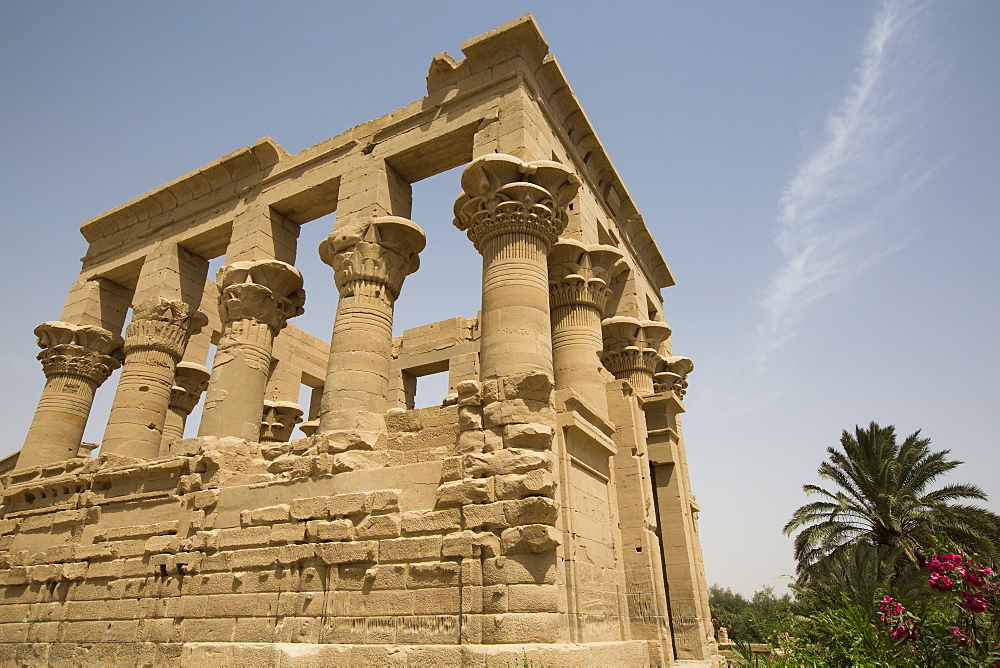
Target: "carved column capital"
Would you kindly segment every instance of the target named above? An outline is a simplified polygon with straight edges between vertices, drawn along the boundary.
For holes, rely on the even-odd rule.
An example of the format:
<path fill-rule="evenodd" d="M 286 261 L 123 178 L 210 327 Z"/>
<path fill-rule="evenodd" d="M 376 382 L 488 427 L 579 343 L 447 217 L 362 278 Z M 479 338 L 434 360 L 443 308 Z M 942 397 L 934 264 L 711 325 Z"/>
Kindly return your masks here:
<path fill-rule="evenodd" d="M 222 322 L 228 324 L 244 321 L 251 321 L 267 325 L 275 336 L 287 323 L 287 319 L 304 313 L 305 292 L 302 288 L 303 283 L 301 273 L 289 264 L 276 260 L 255 261 L 239 261 L 222 267 L 217 274 L 217 282 L 220 292 L 219 309 Z"/>
<path fill-rule="evenodd" d="M 620 251 L 612 246 L 604 245 L 587 245 L 572 239 L 559 239 L 548 255 L 550 299 L 552 309 L 564 306 L 582 305 L 594 308 L 602 314 L 611 292 L 610 284 L 615 277 L 628 268 Z"/>
<path fill-rule="evenodd" d="M 157 350 L 168 354 L 175 360 L 181 360 L 189 337 L 199 331 L 208 321 L 205 315 L 193 309 L 183 301 L 171 300 L 161 297 L 154 297 L 135 305 L 131 322 L 126 329 L 124 351 L 126 355 L 136 350 Z"/>
<path fill-rule="evenodd" d="M 405 277 L 419 269 L 419 253 L 425 247 L 425 235 L 418 225 L 404 218 L 392 216 L 385 216 L 351 224 L 335 230 L 320 245 L 319 250 L 322 261 L 334 269 L 334 279 L 342 297 L 354 296 L 383 297 L 393 303 L 398 297 Z"/>
<path fill-rule="evenodd" d="M 180 362 L 177 366 L 170 399 L 169 407 L 182 411 L 185 415 L 189 415 L 198 402 L 208 385 L 210 374 L 207 368 L 199 364 L 187 362 Z"/>
<path fill-rule="evenodd" d="M 569 169 L 557 162 L 543 160 L 526 162 L 510 155 L 494 153 L 482 156 L 469 164 L 462 173 L 461 182 L 463 191 L 454 204 L 455 226 L 464 231 L 481 254 L 488 239 L 510 232 L 528 234 L 542 239 L 548 252 L 566 227 L 568 220 L 567 208 L 579 189 L 580 181 Z"/>
<path fill-rule="evenodd" d="M 42 350 L 37 357 L 41 362 L 47 380 L 57 376 L 74 376 L 86 379 L 100 386 L 121 363 L 123 358 L 122 348 L 123 342 L 121 338 L 102 328 L 90 325 L 78 325 L 57 321 L 51 321 L 40 324 L 34 331 L 37 339 L 37 344 Z"/>
<path fill-rule="evenodd" d="M 693 371 L 694 367 L 693 361 L 688 358 L 679 356 L 668 356 L 659 358 L 654 376 L 654 388 L 656 392 L 672 391 L 680 398 L 684 397 L 688 386 L 687 377 L 689 373 Z"/>
<path fill-rule="evenodd" d="M 666 323 L 632 318 L 623 316 L 605 319 L 602 323 L 602 329 L 605 345 L 601 358 L 606 367 L 616 378 L 630 380 L 641 394 L 653 392 L 653 375 L 660 359 L 659 348 L 672 332 Z"/>
<path fill-rule="evenodd" d="M 272 442 L 283 443 L 289 441 L 295 425 L 302 422 L 303 410 L 298 404 L 293 402 L 265 400 L 261 424 L 261 430 L 260 443 Z"/>

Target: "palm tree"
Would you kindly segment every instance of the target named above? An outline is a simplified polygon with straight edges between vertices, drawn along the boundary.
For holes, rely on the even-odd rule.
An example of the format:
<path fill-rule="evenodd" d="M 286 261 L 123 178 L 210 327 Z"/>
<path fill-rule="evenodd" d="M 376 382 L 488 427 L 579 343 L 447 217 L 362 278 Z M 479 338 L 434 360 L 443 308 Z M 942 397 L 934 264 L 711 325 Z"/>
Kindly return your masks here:
<path fill-rule="evenodd" d="M 856 544 L 900 549 L 912 562 L 922 563 L 923 553 L 931 541 L 941 537 L 967 552 L 993 557 L 1000 553 L 1000 516 L 980 507 L 958 502 L 969 499 L 985 501 L 987 496 L 979 487 L 969 484 L 949 484 L 934 490 L 928 489 L 936 479 L 960 465 L 960 461 L 947 459 L 950 450 L 930 451 L 930 439 L 921 438 L 918 430 L 898 445 L 893 426 L 881 427 L 873 421 L 867 429 L 856 427 L 854 435 L 845 430 L 841 438 L 841 451 L 832 447 L 827 450 L 829 457 L 818 469 L 820 477 L 833 482 L 837 486 L 832 492 L 814 484 L 802 487 L 807 495 L 819 495 L 824 499 L 801 506 L 783 529 L 787 536 L 800 529 L 794 543 L 800 574 L 819 561 L 836 555 Z"/>

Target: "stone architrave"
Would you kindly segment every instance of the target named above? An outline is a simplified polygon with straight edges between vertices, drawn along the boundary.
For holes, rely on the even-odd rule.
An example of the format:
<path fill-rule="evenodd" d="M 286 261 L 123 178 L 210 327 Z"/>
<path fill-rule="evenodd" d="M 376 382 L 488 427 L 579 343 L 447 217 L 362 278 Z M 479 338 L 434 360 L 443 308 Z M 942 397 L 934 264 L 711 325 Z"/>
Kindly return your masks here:
<path fill-rule="evenodd" d="M 120 337 L 105 329 L 91 325 L 82 326 L 58 321 L 44 322 L 33 330 L 41 351 L 38 356 L 47 380 L 17 463 L 19 469 L 67 460 L 77 456 L 96 390 L 121 363 L 123 341 Z"/>
<path fill-rule="evenodd" d="M 319 245 L 321 259 L 333 268 L 335 282 L 340 293 L 331 342 L 329 362 L 321 405 L 318 430 L 320 434 L 342 431 L 384 433 L 392 347 L 392 326 L 394 305 L 406 276 L 419 269 L 419 253 L 425 247 L 425 234 L 414 222 L 399 217 L 385 216 L 350 224 L 336 230 Z"/>
<path fill-rule="evenodd" d="M 159 453 L 171 398 L 177 364 L 182 359 L 189 337 L 207 323 L 207 317 L 182 301 L 154 297 L 135 305 L 131 323 L 127 326 L 124 348 L 125 357 L 117 391 L 111 410 L 101 449 L 102 454 L 115 454 L 146 459 L 155 458 Z"/>
<path fill-rule="evenodd" d="M 552 353 L 547 256 L 568 223 L 568 207 L 579 189 L 580 181 L 568 168 L 557 162 L 543 160 L 526 162 L 510 155 L 496 153 L 481 156 L 466 166 L 461 178 L 463 192 L 454 205 L 456 227 L 465 232 L 483 258 L 481 333 L 481 375 L 484 380 L 526 372 L 552 375 Z"/>
<path fill-rule="evenodd" d="M 187 362 L 181 362 L 177 364 L 167 415 L 163 429 L 161 444 L 161 455 L 169 443 L 183 438 L 187 418 L 197 404 L 208 385 L 210 374 L 207 368 L 199 364 Z"/>
<path fill-rule="evenodd" d="M 302 422 L 303 410 L 296 402 L 265 400 L 261 426 L 260 443 L 284 443 L 289 441 L 295 425 Z"/>
<path fill-rule="evenodd" d="M 552 328 L 552 350 L 556 389 L 572 388 L 602 414 L 607 415 L 607 398 L 600 356 L 604 347 L 601 323 L 606 302 L 611 293 L 610 285 L 614 277 L 628 268 L 620 251 L 609 245 L 586 245 L 573 239 L 559 239 L 548 256 L 550 297 Z"/>
<path fill-rule="evenodd" d="M 255 441 L 259 440 L 261 414 L 272 357 L 274 338 L 287 323 L 287 319 L 302 314 L 305 298 L 301 274 L 289 264 L 277 260 L 236 261 L 219 269 L 216 281 L 220 292 L 219 311 L 222 327 L 221 339 L 217 347 L 198 436 L 233 436 Z"/>
<path fill-rule="evenodd" d="M 605 319 L 602 323 L 604 342 L 602 361 L 607 369 L 618 379 L 627 380 L 640 395 L 648 395 L 654 393 L 654 374 L 660 360 L 659 349 L 672 332 L 666 323 L 621 316 Z"/>
<path fill-rule="evenodd" d="M 680 398 L 684 398 L 688 386 L 687 377 L 694 369 L 693 361 L 686 357 L 676 356 L 666 356 L 659 359 L 654 377 L 654 388 L 656 392 L 672 391 Z"/>

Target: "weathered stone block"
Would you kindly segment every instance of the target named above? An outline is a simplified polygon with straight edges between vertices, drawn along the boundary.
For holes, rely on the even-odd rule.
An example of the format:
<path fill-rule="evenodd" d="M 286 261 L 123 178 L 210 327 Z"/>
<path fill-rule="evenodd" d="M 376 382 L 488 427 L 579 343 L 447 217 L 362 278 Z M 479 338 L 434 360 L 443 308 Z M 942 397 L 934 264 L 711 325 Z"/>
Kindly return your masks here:
<path fill-rule="evenodd" d="M 512 584 L 555 584 L 557 572 L 557 561 L 555 552 L 538 554 L 523 554 L 491 558 L 483 560 L 483 585 Z"/>
<path fill-rule="evenodd" d="M 540 553 L 552 550 L 561 544 L 560 533 L 554 527 L 541 524 L 533 524 L 513 527 L 502 532 L 501 537 L 501 548 L 503 554 L 526 553 Z"/>
<path fill-rule="evenodd" d="M 459 529 L 461 522 L 461 510 L 457 508 L 452 509 L 425 511 L 411 511 L 402 513 L 402 531 L 406 534 L 432 532 L 438 532 Z"/>
<path fill-rule="evenodd" d="M 354 525 L 350 520 L 344 519 L 330 521 L 314 520 L 307 523 L 307 536 L 309 541 L 314 542 L 341 541 L 348 541 L 354 539 Z"/>
<path fill-rule="evenodd" d="M 332 468 L 334 472 L 340 472 L 381 468 L 385 467 L 397 451 L 385 450 L 368 451 L 364 450 L 350 450 L 334 455 L 333 459 Z"/>
<path fill-rule="evenodd" d="M 351 543 L 332 543 L 315 545 L 315 553 L 325 564 L 334 564 L 375 561 L 377 556 L 378 543 L 374 541 L 360 541 Z"/>
<path fill-rule="evenodd" d="M 494 529 L 505 528 L 510 525 L 505 514 L 503 504 L 509 502 L 496 502 L 496 503 L 477 505 L 470 505 L 462 507 L 463 528 L 468 529 Z"/>
<path fill-rule="evenodd" d="M 536 469 L 523 474 L 509 474 L 495 477 L 496 498 L 503 500 L 518 499 L 530 496 L 537 496 L 554 497 L 556 486 L 555 477 L 545 469 Z"/>
<path fill-rule="evenodd" d="M 241 525 L 246 526 L 273 524 L 279 522 L 287 522 L 290 518 L 290 508 L 289 504 L 280 504 L 278 505 L 242 511 L 241 514 Z"/>
<path fill-rule="evenodd" d="M 290 503 L 290 515 L 292 519 L 300 520 L 321 519 L 326 519 L 329 515 L 329 507 L 331 499 L 328 497 L 312 497 L 308 498 L 293 499 Z"/>
<path fill-rule="evenodd" d="M 269 537 L 269 541 L 271 545 L 277 545 L 301 542 L 305 540 L 306 528 L 306 523 L 280 523 L 271 526 Z"/>
<path fill-rule="evenodd" d="M 329 498 L 328 503 L 328 512 L 331 517 L 340 517 L 360 514 L 368 512 L 367 508 L 368 498 L 364 493 L 352 493 L 350 494 L 342 494 Z"/>
<path fill-rule="evenodd" d="M 484 503 L 493 501 L 493 479 L 464 479 L 457 481 L 444 483 L 438 488 L 436 496 L 436 506 L 441 507 L 462 506 L 470 504 Z"/>
<path fill-rule="evenodd" d="M 399 497 L 401 490 L 397 489 L 391 489 L 389 490 L 382 490 L 371 492 L 368 502 L 369 512 L 375 513 L 392 512 L 399 512 Z"/>
<path fill-rule="evenodd" d="M 550 424 L 528 423 L 526 424 L 505 424 L 504 429 L 504 442 L 506 447 L 513 447 L 547 449 L 551 446 L 554 430 Z"/>
<path fill-rule="evenodd" d="M 529 497 L 521 500 L 498 502 L 502 504 L 507 524 L 512 526 L 530 524 L 543 524 L 554 525 L 558 512 L 558 505 L 554 500 L 543 497 Z"/>
<path fill-rule="evenodd" d="M 437 558 L 441 555 L 442 540 L 440 536 L 403 538 L 385 540 L 381 540 L 379 544 L 379 559 L 383 562 L 404 561 Z"/>
<path fill-rule="evenodd" d="M 373 515 L 367 517 L 359 523 L 355 529 L 355 534 L 358 539 L 394 538 L 401 536 L 401 517 L 397 514 L 391 515 Z"/>
<path fill-rule="evenodd" d="M 444 587 L 452 586 L 458 583 L 459 568 L 456 562 L 438 562 L 436 563 L 416 563 L 410 564 L 407 583 L 407 588 Z"/>

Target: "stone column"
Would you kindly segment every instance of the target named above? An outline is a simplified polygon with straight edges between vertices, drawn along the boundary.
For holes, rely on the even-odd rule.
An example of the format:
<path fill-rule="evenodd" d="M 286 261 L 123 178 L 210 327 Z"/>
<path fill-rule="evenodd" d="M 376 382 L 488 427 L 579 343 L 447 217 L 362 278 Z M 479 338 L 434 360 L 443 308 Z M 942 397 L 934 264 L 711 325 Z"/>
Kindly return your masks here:
<path fill-rule="evenodd" d="M 573 389 L 603 415 L 607 416 L 607 400 L 600 356 L 604 346 L 601 324 L 604 308 L 611 291 L 609 286 L 613 278 L 628 267 L 615 247 L 604 245 L 586 245 L 572 239 L 559 239 L 548 258 L 550 298 L 552 326 L 552 350 L 556 389 Z"/>
<path fill-rule="evenodd" d="M 298 404 L 293 402 L 265 400 L 261 428 L 260 443 L 284 443 L 289 441 L 295 425 L 302 422 L 303 410 Z"/>
<path fill-rule="evenodd" d="M 92 325 L 81 326 L 57 321 L 41 323 L 34 331 L 41 352 L 38 356 L 47 380 L 35 414 L 17 462 L 18 469 L 67 460 L 77 456 L 96 390 L 120 364 L 122 339 L 108 330 Z"/>
<path fill-rule="evenodd" d="M 394 304 L 405 278 L 419 267 L 419 253 L 425 246 L 425 234 L 415 223 L 401 217 L 383 216 L 353 223 L 336 230 L 320 245 L 320 258 L 334 269 L 334 278 L 340 294 L 331 343 L 329 362 L 320 411 L 318 432 L 364 432 L 379 434 L 385 431 L 384 417 L 388 407 L 389 376 L 392 351 L 392 325 Z"/>
<path fill-rule="evenodd" d="M 697 524 L 697 506 L 691 489 L 680 417 L 685 410 L 681 400 L 687 388 L 687 376 L 694 369 L 693 361 L 684 357 L 665 357 L 658 360 L 655 395 L 647 398 L 643 406 L 649 431 L 650 460 L 656 492 L 655 496 L 660 528 L 660 539 L 668 585 L 668 596 L 677 658 L 689 660 L 704 660 L 713 653 L 711 637 L 713 632 Z"/>
<path fill-rule="evenodd" d="M 455 225 L 466 233 L 483 259 L 481 333 L 481 373 L 484 380 L 524 373 L 541 373 L 552 377 L 552 355 L 547 256 L 567 224 L 567 208 L 579 189 L 579 179 L 560 163 L 545 160 L 525 162 L 513 156 L 497 153 L 480 156 L 466 167 L 461 178 L 463 193 L 454 204 Z"/>
<path fill-rule="evenodd" d="M 181 362 L 177 364 L 167 415 L 163 429 L 160 451 L 161 456 L 165 454 L 167 445 L 172 442 L 183 438 L 187 419 L 199 400 L 208 385 L 210 373 L 205 367 L 199 364 L 187 362 Z"/>
<path fill-rule="evenodd" d="M 607 369 L 618 379 L 627 380 L 640 395 L 651 395 L 654 390 L 654 374 L 660 359 L 659 348 L 672 332 L 666 323 L 647 320 L 640 320 L 625 316 L 617 316 L 603 320 L 602 327 L 605 346 L 601 359 Z"/>
<path fill-rule="evenodd" d="M 111 410 L 101 449 L 102 454 L 115 454 L 146 459 L 158 457 L 174 383 L 176 366 L 183 356 L 189 336 L 208 322 L 206 316 L 196 311 L 183 301 L 154 297 L 134 305 L 131 323 L 127 327 L 124 348 L 125 358 L 118 387 Z"/>
<path fill-rule="evenodd" d="M 221 268 L 216 279 L 220 292 L 219 311 L 222 327 L 221 338 L 217 347 L 198 436 L 238 437 L 257 442 L 260 435 L 260 424 L 266 385 L 272 359 L 273 340 L 289 319 L 302 313 L 305 299 L 301 274 L 291 265 L 276 260 L 237 261 Z"/>

